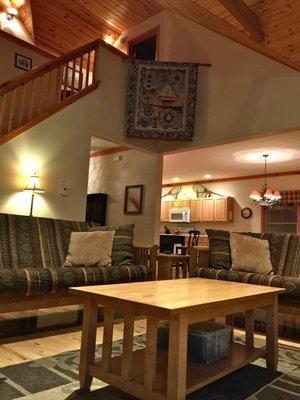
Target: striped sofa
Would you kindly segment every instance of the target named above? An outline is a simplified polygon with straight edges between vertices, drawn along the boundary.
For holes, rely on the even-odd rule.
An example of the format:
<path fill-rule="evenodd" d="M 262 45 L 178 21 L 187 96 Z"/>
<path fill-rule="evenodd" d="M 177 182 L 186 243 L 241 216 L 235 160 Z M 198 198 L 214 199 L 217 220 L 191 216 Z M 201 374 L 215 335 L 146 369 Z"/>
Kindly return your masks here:
<path fill-rule="evenodd" d="M 231 270 L 230 232 L 219 230 L 207 230 L 210 245 L 209 251 L 203 252 L 191 248 L 191 271 L 193 276 L 211 279 L 215 279 L 278 287 L 286 288 L 286 293 L 280 297 L 295 301 L 300 300 L 300 235 L 285 235 L 261 233 L 240 233 L 242 234 L 269 241 L 271 260 L 273 271 L 273 275 L 267 275 Z"/>
<path fill-rule="evenodd" d="M 149 246 L 143 253 L 139 248 L 137 253 L 125 243 L 121 242 L 118 249 L 119 253 L 123 251 L 128 252 L 128 262 L 122 261 L 121 266 L 113 262 L 111 266 L 103 267 L 63 267 L 68 249 L 71 231 L 86 231 L 98 225 L 94 223 L 59 220 L 45 218 L 0 214 L 0 313 L 3 309 L 3 305 L 7 299 L 14 299 L 28 297 L 36 300 L 39 296 L 61 293 L 67 293 L 69 287 L 73 286 L 94 285 L 135 281 L 151 280 L 151 270 L 147 254 L 152 251 Z M 112 257 L 113 261 L 121 258 Z"/>

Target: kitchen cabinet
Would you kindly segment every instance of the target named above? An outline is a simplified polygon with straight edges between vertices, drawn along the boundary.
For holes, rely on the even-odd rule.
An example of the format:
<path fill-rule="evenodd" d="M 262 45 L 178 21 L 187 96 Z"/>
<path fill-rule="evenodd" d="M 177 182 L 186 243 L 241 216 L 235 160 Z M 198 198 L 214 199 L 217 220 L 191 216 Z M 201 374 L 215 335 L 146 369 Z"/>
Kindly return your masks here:
<path fill-rule="evenodd" d="M 190 208 L 190 203 L 191 201 L 186 199 L 185 200 L 181 200 L 180 203 L 180 207 L 183 208 Z"/>
<path fill-rule="evenodd" d="M 171 208 L 190 208 L 190 222 L 211 222 L 209 223 L 218 222 L 233 222 L 233 217 L 234 199 L 231 197 L 227 197 L 223 198 L 205 198 L 189 200 L 174 200 L 161 203 L 161 222 L 169 222 L 169 212 Z"/>
<path fill-rule="evenodd" d="M 199 199 L 191 200 L 190 205 L 190 218 L 191 222 L 201 222 L 202 220 L 202 201 Z"/>
<path fill-rule="evenodd" d="M 227 197 L 225 198 L 218 198 L 214 199 L 214 221 L 217 222 L 231 222 L 233 219 L 233 198 L 231 197 Z"/>
<path fill-rule="evenodd" d="M 214 198 L 205 198 L 201 199 L 202 203 L 202 221 L 205 222 L 214 222 L 215 204 Z"/>
<path fill-rule="evenodd" d="M 171 202 L 169 201 L 162 201 L 161 206 L 161 221 L 164 222 L 168 222 L 169 220 L 169 213 L 171 206 Z"/>
<path fill-rule="evenodd" d="M 178 200 L 180 199 L 176 199 L 171 201 L 171 208 L 189 208 L 190 206 L 190 200 L 184 199 Z"/>

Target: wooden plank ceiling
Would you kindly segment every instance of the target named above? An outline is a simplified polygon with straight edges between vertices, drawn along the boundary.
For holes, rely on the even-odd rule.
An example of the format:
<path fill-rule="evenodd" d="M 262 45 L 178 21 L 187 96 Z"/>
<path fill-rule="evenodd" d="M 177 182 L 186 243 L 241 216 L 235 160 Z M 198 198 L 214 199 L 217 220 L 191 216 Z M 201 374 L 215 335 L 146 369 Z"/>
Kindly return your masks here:
<path fill-rule="evenodd" d="M 192 20 L 268 56 L 294 68 L 300 71 L 300 0 L 138 0 L 31 0 L 31 10 L 35 43 L 41 47 L 56 53 L 63 53 L 82 45 L 99 37 L 106 40 L 109 35 L 112 41 L 116 40 L 123 31 L 130 28 L 164 9 L 168 9 Z M 25 14 L 28 26 L 29 11 L 28 8 Z M 26 0 L 27 8 L 30 0 Z"/>

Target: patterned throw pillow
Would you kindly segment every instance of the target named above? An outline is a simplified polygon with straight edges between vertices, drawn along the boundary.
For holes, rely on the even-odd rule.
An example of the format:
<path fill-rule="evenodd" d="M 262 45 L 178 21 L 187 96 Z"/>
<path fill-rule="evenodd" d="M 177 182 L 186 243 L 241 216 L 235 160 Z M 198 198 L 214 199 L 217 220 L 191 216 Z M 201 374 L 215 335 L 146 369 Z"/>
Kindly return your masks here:
<path fill-rule="evenodd" d="M 206 229 L 207 234 L 209 239 L 209 268 L 229 270 L 231 267 L 231 262 L 232 264 L 231 258 L 230 239 L 230 235 L 229 231 Z"/>
<path fill-rule="evenodd" d="M 71 234 L 67 257 L 64 266 L 87 266 L 85 267 L 94 266 L 106 266 L 111 265 L 111 258 L 112 248 L 115 231 L 111 231 L 77 232 L 72 232 Z"/>
<path fill-rule="evenodd" d="M 255 238 L 246 235 L 242 235 L 237 233 L 230 233 L 230 242 L 232 261 L 232 270 L 239 271 L 254 273 L 267 274 L 273 273 L 273 268 L 271 263 L 269 245 L 269 241 Z"/>
<path fill-rule="evenodd" d="M 93 227 L 89 228 L 89 231 L 101 231 L 114 230 L 115 234 L 113 242 L 112 252 L 111 256 L 112 260 L 112 265 L 124 265 L 133 264 L 134 258 L 133 246 L 134 230 L 134 223 L 129 225 L 106 226 L 98 227 Z"/>

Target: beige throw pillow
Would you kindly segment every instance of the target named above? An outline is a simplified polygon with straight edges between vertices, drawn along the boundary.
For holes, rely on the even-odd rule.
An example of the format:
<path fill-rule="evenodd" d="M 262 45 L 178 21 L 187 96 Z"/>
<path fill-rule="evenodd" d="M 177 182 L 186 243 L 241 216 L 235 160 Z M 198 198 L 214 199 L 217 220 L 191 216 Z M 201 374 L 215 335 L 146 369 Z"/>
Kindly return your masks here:
<path fill-rule="evenodd" d="M 248 236 L 235 233 L 230 233 L 230 242 L 232 262 L 232 270 L 265 274 L 270 274 L 273 270 L 270 258 L 269 244 L 268 240 L 262 240 Z"/>
<path fill-rule="evenodd" d="M 96 231 L 94 232 L 72 232 L 71 234 L 67 257 L 64 266 L 106 266 L 111 264 L 111 258 L 112 248 L 115 231 Z"/>

